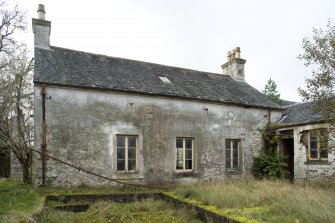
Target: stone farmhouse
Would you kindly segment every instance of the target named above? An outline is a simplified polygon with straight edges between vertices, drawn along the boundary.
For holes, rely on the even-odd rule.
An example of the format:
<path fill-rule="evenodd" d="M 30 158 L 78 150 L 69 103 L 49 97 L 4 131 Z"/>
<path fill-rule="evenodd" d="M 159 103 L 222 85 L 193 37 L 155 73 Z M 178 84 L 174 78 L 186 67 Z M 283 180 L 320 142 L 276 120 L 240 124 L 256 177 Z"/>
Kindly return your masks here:
<path fill-rule="evenodd" d="M 35 149 L 39 150 L 72 164 L 102 175 L 129 182 L 157 185 L 193 183 L 212 180 L 234 179 L 243 177 L 251 173 L 253 157 L 258 155 L 262 147 L 262 139 L 259 131 L 269 123 L 280 123 L 286 126 L 278 130 L 281 135 L 280 152 L 291 156 L 289 167 L 294 177 L 303 178 L 312 175 L 334 174 L 333 164 L 334 154 L 325 154 L 314 136 L 314 131 L 322 133 L 328 128 L 326 123 L 319 123 L 313 119 L 299 119 L 299 109 L 304 110 L 303 104 L 294 105 L 285 110 L 273 102 L 246 82 L 244 67 L 246 60 L 240 58 L 240 49 L 236 48 L 228 53 L 227 62 L 222 65 L 223 72 L 218 74 L 95 54 L 57 47 L 50 45 L 51 22 L 45 20 L 44 6 L 39 4 L 38 19 L 32 19 L 35 38 L 35 70 L 34 74 L 35 96 Z M 36 155 L 35 165 L 37 182 L 44 180 L 47 184 L 60 185 L 103 185 L 111 182 L 87 174 L 52 160 Z"/>

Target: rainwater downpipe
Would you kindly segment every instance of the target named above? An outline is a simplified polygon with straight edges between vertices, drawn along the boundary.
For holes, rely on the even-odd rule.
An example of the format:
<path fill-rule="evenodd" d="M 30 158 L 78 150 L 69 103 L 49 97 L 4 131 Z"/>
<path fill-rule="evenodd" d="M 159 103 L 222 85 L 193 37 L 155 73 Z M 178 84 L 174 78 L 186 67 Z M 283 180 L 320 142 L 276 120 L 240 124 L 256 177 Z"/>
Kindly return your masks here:
<path fill-rule="evenodd" d="M 47 144 L 46 143 L 46 125 L 45 112 L 46 114 L 45 107 L 45 100 L 46 96 L 45 83 L 44 85 L 43 83 L 41 92 L 42 98 L 42 142 L 41 146 L 42 156 L 42 185 L 46 185 L 46 156 L 45 158 Z"/>

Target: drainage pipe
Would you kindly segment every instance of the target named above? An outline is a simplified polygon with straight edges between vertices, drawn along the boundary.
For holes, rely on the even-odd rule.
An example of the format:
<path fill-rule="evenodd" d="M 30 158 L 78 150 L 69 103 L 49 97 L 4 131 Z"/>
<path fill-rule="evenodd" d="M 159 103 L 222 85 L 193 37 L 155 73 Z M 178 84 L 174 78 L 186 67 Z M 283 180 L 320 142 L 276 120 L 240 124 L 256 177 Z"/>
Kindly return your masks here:
<path fill-rule="evenodd" d="M 46 146 L 47 148 L 46 139 L 46 130 L 45 107 L 45 99 L 46 95 L 45 84 L 44 85 L 43 83 L 41 92 L 42 100 L 42 141 L 41 145 L 42 157 L 42 185 L 46 185 L 46 158 L 44 154 L 46 154 Z"/>

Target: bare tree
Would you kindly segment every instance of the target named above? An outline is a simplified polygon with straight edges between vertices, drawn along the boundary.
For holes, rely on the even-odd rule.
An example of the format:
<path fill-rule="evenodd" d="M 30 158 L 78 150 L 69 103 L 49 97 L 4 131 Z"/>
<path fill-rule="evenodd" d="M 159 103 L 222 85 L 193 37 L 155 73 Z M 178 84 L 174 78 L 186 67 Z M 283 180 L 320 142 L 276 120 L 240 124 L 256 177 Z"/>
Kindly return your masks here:
<path fill-rule="evenodd" d="M 32 79 L 33 59 L 29 59 L 26 46 L 23 42 L 18 41 L 17 35 L 26 29 L 25 18 L 24 14 L 17 5 L 12 9 L 8 9 L 5 0 L 0 0 L 0 11 L 1 15 L 0 32 L 0 121 L 0 148 L 10 150 L 16 157 L 22 166 L 23 176 L 23 183 L 32 184 L 31 166 L 32 162 L 32 153 L 30 149 L 30 127 L 32 124 L 31 116 L 33 107 L 33 90 Z"/>

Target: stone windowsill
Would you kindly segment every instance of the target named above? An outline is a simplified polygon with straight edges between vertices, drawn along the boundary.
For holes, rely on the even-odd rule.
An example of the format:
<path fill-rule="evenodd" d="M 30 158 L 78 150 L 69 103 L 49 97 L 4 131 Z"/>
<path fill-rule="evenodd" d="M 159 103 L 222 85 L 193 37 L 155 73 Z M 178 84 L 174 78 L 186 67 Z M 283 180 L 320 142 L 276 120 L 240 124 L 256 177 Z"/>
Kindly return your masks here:
<path fill-rule="evenodd" d="M 178 171 L 180 172 L 175 172 L 174 175 L 174 177 L 178 178 L 189 177 L 196 177 L 200 174 L 198 172 L 190 171 Z"/>
<path fill-rule="evenodd" d="M 119 180 L 126 179 L 124 180 L 130 179 L 128 180 L 143 179 L 143 175 L 138 172 L 140 171 L 117 171 L 115 174 L 115 178 L 114 179 Z"/>

